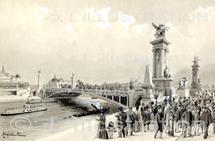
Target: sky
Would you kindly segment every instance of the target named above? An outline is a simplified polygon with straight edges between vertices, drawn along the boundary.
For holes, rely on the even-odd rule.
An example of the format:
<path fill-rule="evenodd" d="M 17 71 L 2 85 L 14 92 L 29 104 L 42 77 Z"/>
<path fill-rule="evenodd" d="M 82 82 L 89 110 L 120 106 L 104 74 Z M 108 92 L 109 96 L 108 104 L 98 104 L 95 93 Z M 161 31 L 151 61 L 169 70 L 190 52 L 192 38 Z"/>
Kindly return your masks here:
<path fill-rule="evenodd" d="M 170 28 L 166 36 L 167 40 L 171 42 L 169 49 L 168 63 L 172 74 L 192 64 L 192 60 L 194 56 L 199 56 L 201 61 L 201 65 L 214 64 L 215 59 L 214 55 L 215 47 L 215 1 L 213 0 L 107 0 L 12 0 L 0 0 L 0 65 L 5 65 L 5 69 L 9 72 L 13 74 L 19 73 L 23 79 L 32 83 L 37 83 L 37 71 L 41 69 L 41 81 L 44 83 L 55 75 L 69 80 L 74 72 L 75 78 L 91 83 L 114 82 L 126 82 L 133 78 L 138 78 L 143 80 L 145 66 L 152 63 L 152 46 L 150 43 L 154 38 L 154 30 L 151 23 L 164 24 Z"/>

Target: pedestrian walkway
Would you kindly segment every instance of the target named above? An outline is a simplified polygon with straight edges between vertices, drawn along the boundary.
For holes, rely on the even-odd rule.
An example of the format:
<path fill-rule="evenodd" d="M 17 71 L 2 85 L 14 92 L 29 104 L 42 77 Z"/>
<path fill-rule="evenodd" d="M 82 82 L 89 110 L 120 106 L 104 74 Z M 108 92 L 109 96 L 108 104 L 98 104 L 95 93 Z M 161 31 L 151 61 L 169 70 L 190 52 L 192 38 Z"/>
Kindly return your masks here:
<path fill-rule="evenodd" d="M 67 141 L 76 139 L 74 140 L 76 141 L 101 141 L 104 139 L 98 139 L 96 136 L 98 127 L 97 129 L 97 125 L 99 123 L 95 120 L 91 120 L 93 121 L 86 121 L 84 122 L 89 124 L 84 125 L 86 126 L 80 124 L 79 127 L 78 127 L 64 131 L 60 133 L 37 140 L 38 141 Z M 158 139 L 154 139 L 154 132 L 152 128 L 151 128 L 149 132 L 143 132 L 135 133 L 134 136 L 128 136 L 125 138 L 117 138 L 117 133 L 114 134 L 114 138 L 110 140 L 113 141 L 157 141 L 202 141 L 203 139 L 203 135 L 191 137 L 184 138 L 180 137 L 180 134 L 176 134 L 176 136 L 175 137 L 171 137 L 168 135 L 164 133 L 162 139 L 156 138 Z M 212 133 L 212 126 L 210 126 L 209 133 L 209 137 L 205 140 L 208 141 L 214 141 L 215 139 L 215 134 Z M 107 122 L 112 121 L 116 122 L 115 114 L 107 116 Z"/>

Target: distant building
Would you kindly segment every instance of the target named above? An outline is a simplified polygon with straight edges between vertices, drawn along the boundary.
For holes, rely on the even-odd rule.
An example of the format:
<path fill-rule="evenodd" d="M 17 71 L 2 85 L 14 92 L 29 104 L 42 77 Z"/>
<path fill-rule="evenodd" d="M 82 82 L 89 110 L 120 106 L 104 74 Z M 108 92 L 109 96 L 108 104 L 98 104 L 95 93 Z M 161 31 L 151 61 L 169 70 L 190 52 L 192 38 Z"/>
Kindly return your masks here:
<path fill-rule="evenodd" d="M 45 87 L 52 88 L 72 88 L 72 85 L 71 81 L 65 80 L 62 78 L 57 78 L 55 75 L 54 78 L 51 79 Z"/>
<path fill-rule="evenodd" d="M 2 70 L 0 72 L 0 95 L 17 95 L 17 90 L 18 90 L 17 88 L 22 89 L 26 89 L 31 85 L 28 83 L 20 80 L 21 77 L 18 74 L 14 75 L 9 74 L 11 73 L 6 72 L 4 66 L 2 66 Z"/>
<path fill-rule="evenodd" d="M 2 66 L 2 69 L 0 73 L 0 82 L 9 82 L 13 81 L 13 75 L 12 77 L 9 73 L 5 72 L 4 66 Z"/>

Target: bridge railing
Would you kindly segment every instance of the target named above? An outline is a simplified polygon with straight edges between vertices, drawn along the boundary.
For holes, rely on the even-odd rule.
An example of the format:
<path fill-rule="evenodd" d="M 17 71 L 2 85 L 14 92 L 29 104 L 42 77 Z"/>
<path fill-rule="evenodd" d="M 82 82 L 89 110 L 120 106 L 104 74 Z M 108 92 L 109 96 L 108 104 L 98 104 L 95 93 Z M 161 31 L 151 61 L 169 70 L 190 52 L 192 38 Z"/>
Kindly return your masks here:
<path fill-rule="evenodd" d="M 92 92 L 96 94 L 104 94 L 113 95 L 111 94 L 120 95 L 128 95 L 129 92 L 125 90 L 124 91 L 120 90 L 106 90 L 90 89 L 62 89 L 55 88 L 51 89 L 46 89 L 46 91 L 52 92 L 57 94 L 58 93 L 67 93 L 78 92 L 76 93 L 82 92 L 80 93 L 87 92 Z"/>
<path fill-rule="evenodd" d="M 81 91 L 82 95 L 84 93 L 89 94 L 89 93 L 94 96 L 98 96 L 96 97 L 101 98 L 110 102 L 111 100 L 114 103 L 120 105 L 118 106 L 128 107 L 129 105 L 129 93 L 128 91 L 112 90 L 90 90 L 82 89 Z"/>
<path fill-rule="evenodd" d="M 117 95 L 125 95 L 126 96 L 130 93 L 128 91 L 114 90 L 101 90 L 87 89 L 80 89 L 75 91 L 84 92 L 90 92 L 100 95 L 106 94 L 109 95 L 114 95 L 112 94 Z"/>
<path fill-rule="evenodd" d="M 117 103 L 120 105 L 122 105 L 123 101 L 126 101 L 124 105 L 128 106 L 129 95 L 129 91 L 125 90 L 108 90 L 90 89 L 48 89 L 46 90 L 52 93 L 52 94 L 47 97 L 58 99 L 68 99 L 72 97 L 73 95 L 71 94 L 78 93 L 83 95 L 85 94 L 99 97 L 108 101 L 112 100 L 112 102 Z"/>

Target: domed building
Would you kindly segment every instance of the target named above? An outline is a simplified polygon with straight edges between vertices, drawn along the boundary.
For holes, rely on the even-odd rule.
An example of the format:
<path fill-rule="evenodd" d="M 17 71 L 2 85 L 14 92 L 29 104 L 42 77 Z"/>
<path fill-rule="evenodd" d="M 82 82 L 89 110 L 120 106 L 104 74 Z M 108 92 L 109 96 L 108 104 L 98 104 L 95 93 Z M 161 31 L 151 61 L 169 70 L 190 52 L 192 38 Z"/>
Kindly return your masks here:
<path fill-rule="evenodd" d="M 18 95 L 18 91 L 17 93 L 18 87 L 21 91 L 21 89 L 25 89 L 29 88 L 30 84 L 26 82 L 21 81 L 21 76 L 19 74 L 13 75 L 12 75 L 9 73 L 5 71 L 4 65 L 3 65 L 1 70 L 0 73 L 0 96 L 5 95 Z"/>
<path fill-rule="evenodd" d="M 9 108 L 11 108 L 22 107 L 25 103 L 29 96 L 31 95 L 32 91 L 29 83 L 22 81 L 21 80 L 21 76 L 17 74 L 15 75 L 11 75 L 10 73 L 6 72 L 4 66 L 2 66 L 2 68 L 0 72 L 0 113 Z"/>
<path fill-rule="evenodd" d="M 0 82 L 5 82 L 12 81 L 12 76 L 10 74 L 5 72 L 5 69 L 3 64 L 2 69 L 0 73 Z"/>

